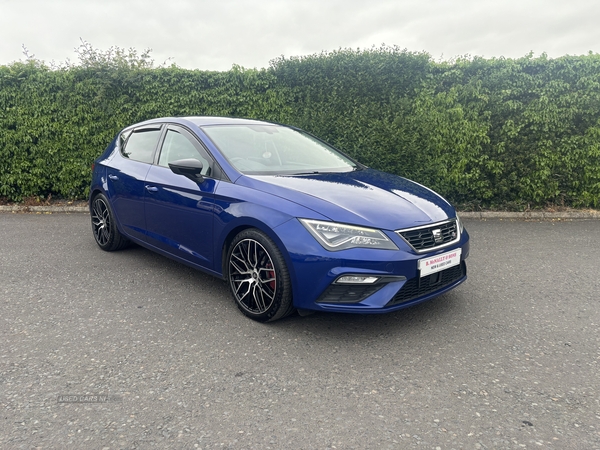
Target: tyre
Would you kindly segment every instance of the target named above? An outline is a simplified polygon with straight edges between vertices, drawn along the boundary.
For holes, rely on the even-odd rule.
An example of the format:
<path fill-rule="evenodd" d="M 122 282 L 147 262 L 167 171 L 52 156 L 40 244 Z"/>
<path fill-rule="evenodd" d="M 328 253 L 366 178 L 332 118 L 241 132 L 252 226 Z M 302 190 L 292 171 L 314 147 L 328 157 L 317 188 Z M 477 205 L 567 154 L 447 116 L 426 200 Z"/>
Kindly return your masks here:
<path fill-rule="evenodd" d="M 227 253 L 226 267 L 227 279 L 236 304 L 243 314 L 252 319 L 262 322 L 272 321 L 285 317 L 294 311 L 289 273 L 281 252 L 270 238 L 257 229 L 248 229 L 239 233 L 232 242 Z"/>
<path fill-rule="evenodd" d="M 130 241 L 119 232 L 114 219 L 114 215 L 110 207 L 108 200 L 104 194 L 97 194 L 92 201 L 91 208 L 91 221 L 93 234 L 97 244 L 102 250 L 109 251 L 114 251 L 124 248 L 129 245 Z"/>

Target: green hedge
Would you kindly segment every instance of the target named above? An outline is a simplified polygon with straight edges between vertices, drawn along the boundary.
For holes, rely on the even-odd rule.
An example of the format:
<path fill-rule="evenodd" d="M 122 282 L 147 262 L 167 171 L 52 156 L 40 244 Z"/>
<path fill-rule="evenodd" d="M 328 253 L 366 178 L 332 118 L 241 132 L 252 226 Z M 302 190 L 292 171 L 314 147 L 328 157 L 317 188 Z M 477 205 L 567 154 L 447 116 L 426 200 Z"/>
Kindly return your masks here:
<path fill-rule="evenodd" d="M 250 70 L 235 66 L 228 72 L 189 71 L 176 67 L 153 68 L 147 53 L 140 56 L 117 49 L 102 53 L 87 47 L 80 54 L 80 64 L 53 68 L 33 59 L 0 67 L 0 197 L 17 202 L 26 197 L 51 195 L 69 198 L 86 198 L 91 164 L 122 127 L 148 118 L 177 115 L 219 115 L 255 118 L 297 125 L 338 146 L 369 166 L 405 176 L 432 187 L 463 208 L 496 207 L 526 208 L 558 204 L 579 207 L 600 207 L 600 54 L 551 59 L 529 55 L 519 59 L 462 59 L 449 63 L 436 63 L 427 54 L 386 47 L 364 51 L 347 50 L 273 61 L 268 69 Z"/>

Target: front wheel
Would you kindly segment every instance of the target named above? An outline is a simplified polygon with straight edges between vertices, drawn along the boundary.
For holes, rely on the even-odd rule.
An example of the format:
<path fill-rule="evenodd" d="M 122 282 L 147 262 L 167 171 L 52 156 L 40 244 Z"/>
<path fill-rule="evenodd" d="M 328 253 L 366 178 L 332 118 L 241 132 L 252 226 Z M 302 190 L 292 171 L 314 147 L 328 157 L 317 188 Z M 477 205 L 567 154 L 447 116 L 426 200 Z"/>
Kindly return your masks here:
<path fill-rule="evenodd" d="M 231 291 L 237 306 L 246 316 L 261 322 L 273 321 L 287 316 L 294 310 L 293 305 L 289 273 L 283 257 L 281 253 L 273 241 L 261 231 L 254 229 L 247 229 L 238 234 L 230 245 L 227 255 L 227 277 Z"/>
<path fill-rule="evenodd" d="M 97 244 L 102 250 L 109 251 L 113 251 L 121 249 L 128 245 L 130 241 L 120 233 L 115 222 L 113 213 L 110 207 L 108 200 L 104 194 L 97 194 L 94 198 L 91 205 L 91 221 L 93 234 Z"/>

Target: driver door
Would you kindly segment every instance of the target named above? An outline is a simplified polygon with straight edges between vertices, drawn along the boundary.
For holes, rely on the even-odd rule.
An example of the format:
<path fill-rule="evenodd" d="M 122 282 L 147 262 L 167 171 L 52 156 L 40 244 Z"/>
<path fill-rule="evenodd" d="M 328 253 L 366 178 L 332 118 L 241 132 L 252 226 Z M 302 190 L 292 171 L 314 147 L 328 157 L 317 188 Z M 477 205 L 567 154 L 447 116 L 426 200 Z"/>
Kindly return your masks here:
<path fill-rule="evenodd" d="M 203 267 L 212 268 L 213 250 L 213 235 L 214 191 L 218 181 L 210 177 L 215 164 L 197 139 L 187 129 L 169 124 L 162 142 L 158 164 L 152 165 L 145 179 L 145 212 L 148 243 L 168 253 Z M 203 163 L 202 175 L 205 177 L 202 183 L 195 182 L 183 176 L 174 174 L 168 166 L 168 162 L 195 157 Z"/>

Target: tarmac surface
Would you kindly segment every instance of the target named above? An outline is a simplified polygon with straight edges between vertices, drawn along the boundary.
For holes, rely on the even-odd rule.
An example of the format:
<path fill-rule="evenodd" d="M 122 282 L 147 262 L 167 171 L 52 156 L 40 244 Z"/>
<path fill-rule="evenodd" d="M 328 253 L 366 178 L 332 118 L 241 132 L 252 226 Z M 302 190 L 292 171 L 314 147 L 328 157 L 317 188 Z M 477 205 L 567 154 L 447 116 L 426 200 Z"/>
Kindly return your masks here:
<path fill-rule="evenodd" d="M 468 267 L 469 279 L 450 293 L 418 306 L 386 315 L 351 315 L 318 313 L 307 317 L 293 316 L 271 324 L 258 324 L 242 316 L 233 303 L 224 282 L 138 247 L 112 253 L 102 252 L 94 243 L 87 213 L 56 213 L 56 209 L 25 214 L 0 213 L 0 449 L 39 448 L 143 449 L 147 448 L 316 449 L 519 449 L 523 448 L 600 449 L 600 221 L 563 218 L 518 220 L 508 217 L 464 220 L 472 240 Z"/>

